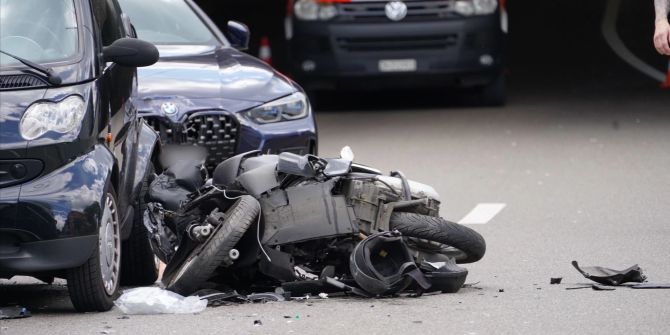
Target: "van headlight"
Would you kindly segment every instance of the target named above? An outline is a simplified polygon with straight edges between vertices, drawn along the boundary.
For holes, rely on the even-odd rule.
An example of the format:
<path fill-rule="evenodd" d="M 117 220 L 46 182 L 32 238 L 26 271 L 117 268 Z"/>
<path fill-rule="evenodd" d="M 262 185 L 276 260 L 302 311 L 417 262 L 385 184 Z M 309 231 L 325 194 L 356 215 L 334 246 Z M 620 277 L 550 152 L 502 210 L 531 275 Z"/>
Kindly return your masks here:
<path fill-rule="evenodd" d="M 294 7 L 294 13 L 296 18 L 300 20 L 308 21 L 321 20 L 327 20 L 331 19 L 337 15 L 337 8 L 333 4 L 323 0 L 296 0 Z"/>
<path fill-rule="evenodd" d="M 47 132 L 52 131 L 63 134 L 69 133 L 79 129 L 85 114 L 86 109 L 84 101 L 80 96 L 74 95 L 66 98 L 58 102 L 51 102 L 47 101 L 37 102 L 28 107 L 21 119 L 19 129 L 22 137 L 26 140 L 33 140 L 42 136 Z"/>
<path fill-rule="evenodd" d="M 302 92 L 297 92 L 290 95 L 270 102 L 245 112 L 246 116 L 253 121 L 260 124 L 274 123 L 289 120 L 294 120 L 307 117 L 309 110 L 309 105 L 307 97 Z"/>
<path fill-rule="evenodd" d="M 498 0 L 457 0 L 454 4 L 454 11 L 460 14 L 465 16 L 480 15 L 486 15 L 494 13 L 497 9 L 498 5 Z"/>

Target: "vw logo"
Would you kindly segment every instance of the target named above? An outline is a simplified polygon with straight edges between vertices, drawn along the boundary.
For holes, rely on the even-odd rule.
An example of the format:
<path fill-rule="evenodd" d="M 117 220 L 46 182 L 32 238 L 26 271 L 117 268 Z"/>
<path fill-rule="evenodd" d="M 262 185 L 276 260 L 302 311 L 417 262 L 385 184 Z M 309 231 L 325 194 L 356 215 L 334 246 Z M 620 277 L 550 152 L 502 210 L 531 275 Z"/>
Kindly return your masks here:
<path fill-rule="evenodd" d="M 391 20 L 395 21 L 399 21 L 405 18 L 407 14 L 407 6 L 404 2 L 400 1 L 393 1 L 386 4 L 385 9 L 385 13 L 387 17 Z"/>
<path fill-rule="evenodd" d="M 166 102 L 161 105 L 161 111 L 166 114 L 173 115 L 171 114 L 175 114 L 178 112 L 178 108 L 175 103 L 170 102 Z"/>

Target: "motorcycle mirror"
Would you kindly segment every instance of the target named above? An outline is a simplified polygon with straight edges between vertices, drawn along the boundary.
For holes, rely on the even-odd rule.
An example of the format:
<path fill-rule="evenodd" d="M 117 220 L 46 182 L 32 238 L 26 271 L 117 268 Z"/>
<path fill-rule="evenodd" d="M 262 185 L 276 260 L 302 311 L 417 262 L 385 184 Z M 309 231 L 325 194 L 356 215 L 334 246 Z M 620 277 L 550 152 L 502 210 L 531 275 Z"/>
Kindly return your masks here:
<path fill-rule="evenodd" d="M 340 158 L 341 158 L 348 161 L 354 161 L 354 158 L 355 156 L 352 150 L 349 146 L 344 146 L 341 150 L 340 154 Z"/>

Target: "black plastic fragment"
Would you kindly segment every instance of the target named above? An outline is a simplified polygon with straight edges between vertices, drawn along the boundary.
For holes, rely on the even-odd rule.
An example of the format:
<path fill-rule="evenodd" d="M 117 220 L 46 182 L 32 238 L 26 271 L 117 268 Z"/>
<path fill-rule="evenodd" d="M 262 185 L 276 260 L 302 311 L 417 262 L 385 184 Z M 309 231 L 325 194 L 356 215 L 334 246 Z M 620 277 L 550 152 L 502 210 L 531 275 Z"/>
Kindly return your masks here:
<path fill-rule="evenodd" d="M 649 283 L 645 282 L 640 284 L 632 285 L 629 287 L 636 289 L 670 289 L 670 283 Z"/>
<path fill-rule="evenodd" d="M 555 277 L 550 278 L 550 284 L 552 285 L 561 284 L 561 282 L 563 278 L 561 277 Z"/>
<path fill-rule="evenodd" d="M 630 282 L 637 282 L 642 283 L 646 278 L 641 269 L 638 265 L 635 265 L 620 271 L 598 266 L 585 267 L 580 268 L 577 261 L 572 261 L 572 265 L 586 278 L 601 284 L 617 286 L 623 283 Z"/>
<path fill-rule="evenodd" d="M 612 287 L 595 284 L 591 285 L 591 287 L 593 290 L 600 291 L 612 291 L 616 289 Z"/>

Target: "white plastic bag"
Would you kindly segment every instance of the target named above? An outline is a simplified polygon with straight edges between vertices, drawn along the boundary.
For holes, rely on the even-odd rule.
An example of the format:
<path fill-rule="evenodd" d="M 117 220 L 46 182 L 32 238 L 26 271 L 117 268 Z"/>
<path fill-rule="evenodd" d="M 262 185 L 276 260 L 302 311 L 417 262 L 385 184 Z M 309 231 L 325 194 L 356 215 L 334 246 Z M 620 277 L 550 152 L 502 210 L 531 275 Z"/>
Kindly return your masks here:
<path fill-rule="evenodd" d="M 141 287 L 124 291 L 123 295 L 114 302 L 117 307 L 125 314 L 183 314 L 198 313 L 204 311 L 207 305 L 207 301 L 194 296 L 188 297 L 184 297 L 176 293 L 156 287 Z"/>

